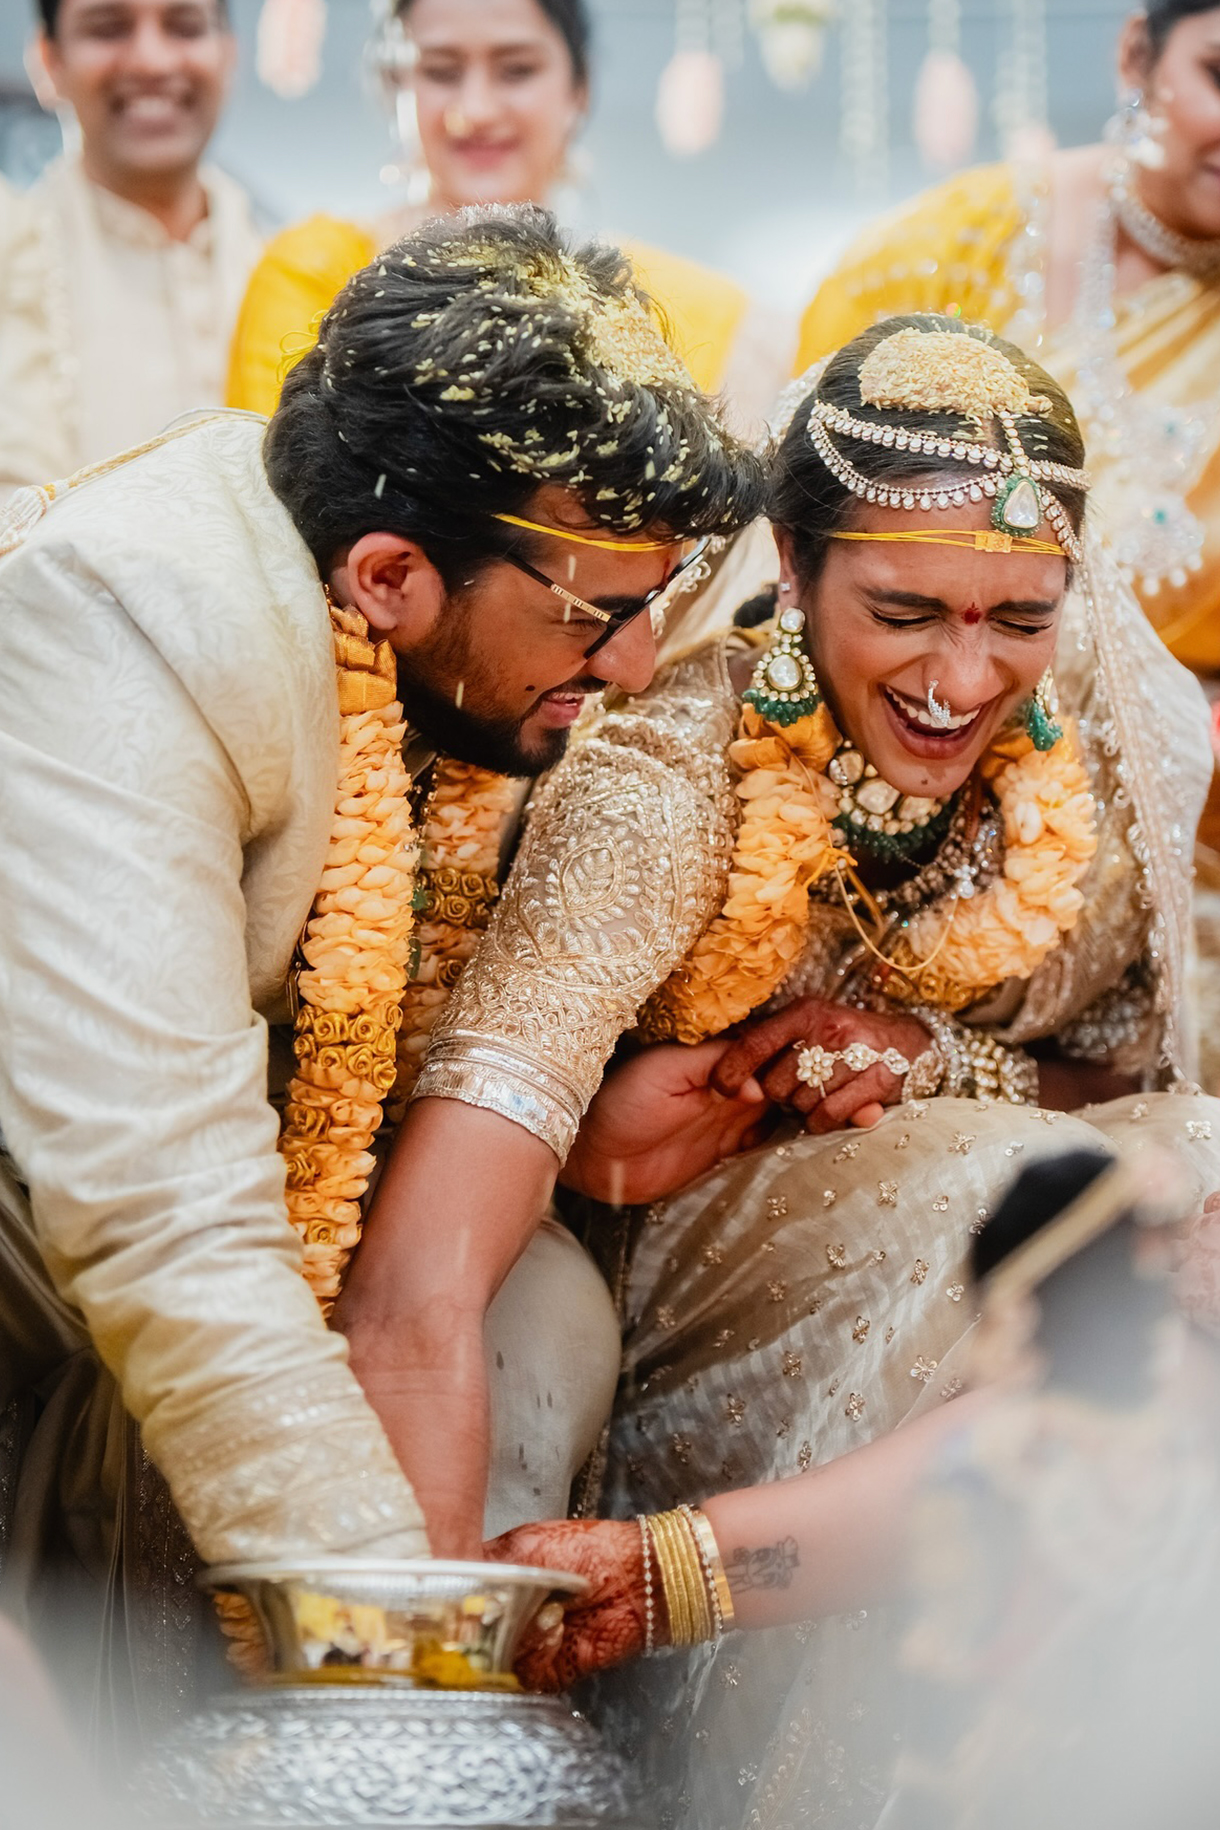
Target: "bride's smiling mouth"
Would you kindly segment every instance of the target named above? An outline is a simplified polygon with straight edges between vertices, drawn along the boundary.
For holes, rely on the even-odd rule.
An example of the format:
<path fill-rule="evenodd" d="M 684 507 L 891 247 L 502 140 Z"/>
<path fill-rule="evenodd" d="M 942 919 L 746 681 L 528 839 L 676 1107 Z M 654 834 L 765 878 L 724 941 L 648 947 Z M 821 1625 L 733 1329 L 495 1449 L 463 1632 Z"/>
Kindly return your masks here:
<path fill-rule="evenodd" d="M 968 748 L 988 708 L 984 705 L 966 713 L 951 713 L 947 723 L 937 723 L 925 702 L 917 700 L 889 686 L 882 686 L 881 693 L 889 716 L 906 748 L 924 758 L 949 758 Z"/>

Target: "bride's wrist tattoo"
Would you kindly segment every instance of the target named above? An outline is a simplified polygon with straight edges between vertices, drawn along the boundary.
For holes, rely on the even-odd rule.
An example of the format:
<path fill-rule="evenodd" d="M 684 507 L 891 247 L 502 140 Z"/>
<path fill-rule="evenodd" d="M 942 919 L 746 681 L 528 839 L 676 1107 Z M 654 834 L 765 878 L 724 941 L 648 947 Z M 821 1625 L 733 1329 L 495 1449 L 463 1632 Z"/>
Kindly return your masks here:
<path fill-rule="evenodd" d="M 732 1589 L 738 1594 L 752 1590 L 785 1589 L 791 1585 L 800 1561 L 798 1545 L 794 1538 L 789 1537 L 776 1544 L 762 1547 L 735 1549 L 727 1559 L 725 1565 Z"/>

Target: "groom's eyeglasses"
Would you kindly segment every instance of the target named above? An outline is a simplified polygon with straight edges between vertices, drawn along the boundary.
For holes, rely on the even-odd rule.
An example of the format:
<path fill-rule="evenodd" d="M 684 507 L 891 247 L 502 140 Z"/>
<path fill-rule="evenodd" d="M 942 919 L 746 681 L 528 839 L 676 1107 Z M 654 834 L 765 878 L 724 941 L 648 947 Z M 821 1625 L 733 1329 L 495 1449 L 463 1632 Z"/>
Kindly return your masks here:
<path fill-rule="evenodd" d="M 610 611 L 592 604 L 558 583 L 518 555 L 509 552 L 500 556 L 502 560 L 544 587 L 568 606 L 605 625 L 603 631 L 585 652 L 586 660 L 591 657 L 672 589 L 676 581 L 704 558 L 711 545 L 711 536 L 704 536 L 677 564 L 666 580 L 629 608 Z M 640 552 L 664 550 L 674 542 L 649 543 L 601 540 L 571 534 L 564 530 L 523 521 L 516 517 L 500 515 L 496 519 L 514 526 L 571 540 L 576 543 L 621 551 Z"/>

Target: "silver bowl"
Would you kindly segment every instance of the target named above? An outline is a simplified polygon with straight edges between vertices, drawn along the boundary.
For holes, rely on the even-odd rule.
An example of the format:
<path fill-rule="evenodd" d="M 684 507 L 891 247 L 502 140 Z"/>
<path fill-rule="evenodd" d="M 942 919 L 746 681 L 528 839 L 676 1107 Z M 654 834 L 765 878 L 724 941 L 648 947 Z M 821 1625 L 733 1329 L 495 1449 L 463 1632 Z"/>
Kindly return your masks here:
<path fill-rule="evenodd" d="M 248 1597 L 261 1621 L 274 1669 L 265 1681 L 241 1693 L 217 1698 L 172 1734 L 135 1776 L 132 1803 L 140 1821 L 167 1830 L 223 1825 L 251 1830 L 303 1825 L 394 1830 L 642 1830 L 649 1824 L 628 1771 L 563 1699 L 523 1695 L 512 1675 L 512 1662 L 527 1624 L 549 1597 L 574 1597 L 588 1586 L 581 1578 L 540 1569 L 482 1563 L 321 1559 L 294 1563 L 232 1565 L 203 1572 L 203 1585 Z"/>
<path fill-rule="evenodd" d="M 266 1681 L 274 1683 L 380 1684 L 444 1690 L 516 1690 L 512 1665 L 526 1627 L 549 1598 L 572 1598 L 588 1590 L 584 1578 L 543 1569 L 483 1562 L 334 1559 L 289 1563 L 234 1564 L 204 1571 L 199 1580 L 210 1589 L 240 1593 L 251 1602 L 262 1626 L 273 1668 Z"/>

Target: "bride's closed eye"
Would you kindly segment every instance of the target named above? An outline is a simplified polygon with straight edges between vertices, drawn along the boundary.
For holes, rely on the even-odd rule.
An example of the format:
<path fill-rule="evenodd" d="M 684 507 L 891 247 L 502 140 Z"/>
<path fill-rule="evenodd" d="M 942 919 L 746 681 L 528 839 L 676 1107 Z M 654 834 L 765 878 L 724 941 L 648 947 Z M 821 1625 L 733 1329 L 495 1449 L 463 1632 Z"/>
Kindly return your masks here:
<path fill-rule="evenodd" d="M 870 613 L 875 622 L 885 627 L 893 629 L 913 629 L 927 626 L 937 620 L 932 613 L 927 613 L 901 616 L 889 615 L 875 610 Z"/>

